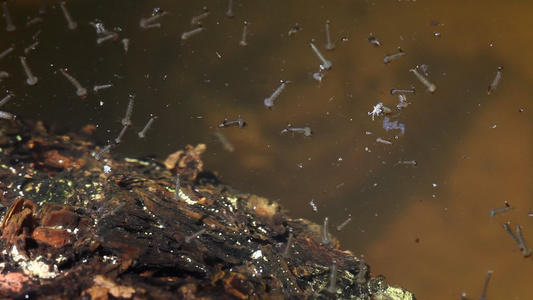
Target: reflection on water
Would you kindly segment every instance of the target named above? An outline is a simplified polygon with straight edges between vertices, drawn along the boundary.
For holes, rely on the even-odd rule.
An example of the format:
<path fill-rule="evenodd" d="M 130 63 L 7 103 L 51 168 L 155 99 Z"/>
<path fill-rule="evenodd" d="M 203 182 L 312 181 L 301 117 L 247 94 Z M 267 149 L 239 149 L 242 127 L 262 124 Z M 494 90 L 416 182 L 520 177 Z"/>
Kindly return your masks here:
<path fill-rule="evenodd" d="M 206 166 L 219 173 L 223 181 L 240 189 L 278 199 L 296 217 L 306 217 L 320 223 L 327 215 L 335 227 L 351 214 L 353 218 L 344 231 L 336 234 L 344 248 L 366 256 L 375 274 L 387 274 L 388 282 L 409 288 L 421 299 L 457 299 L 464 291 L 472 300 L 480 295 L 486 270 L 494 270 L 488 294 L 492 299 L 526 299 L 529 294 L 526 278 L 533 270 L 531 259 L 523 259 L 516 245 L 500 226 L 504 221 L 523 225 L 524 238 L 533 245 L 533 220 L 526 215 L 532 208 L 532 112 L 530 83 L 533 78 L 529 36 L 531 4 L 517 4 L 453 1 L 429 3 L 425 1 L 290 1 L 234 1 L 235 19 L 226 18 L 227 1 L 154 1 L 132 4 L 128 1 L 71 1 L 66 4 L 79 28 L 70 31 L 58 5 L 48 4 L 43 23 L 26 27 L 25 22 L 38 15 L 40 1 L 8 2 L 17 31 L 0 33 L 0 52 L 14 44 L 15 51 L 0 61 L 0 69 L 12 74 L 0 84 L 18 96 L 1 108 L 21 116 L 39 118 L 74 131 L 88 123 L 97 124 L 102 145 L 118 136 L 130 94 L 137 95 L 132 118 L 134 132 L 140 131 L 152 114 L 158 117 L 142 142 L 131 131 L 115 151 L 136 156 L 154 154 L 161 159 L 187 144 L 207 142 Z M 390 121 L 405 125 L 405 132 L 383 129 L 383 116 L 368 116 L 379 101 L 393 110 Z M 96 19 L 119 34 L 118 40 L 97 45 L 95 29 L 87 23 Z M 149 17 L 156 6 L 169 13 L 158 20 L 162 28 L 141 29 L 139 19 Z M 437 85 L 434 95 L 408 70 L 425 63 L 429 68 L 427 80 Z M 195 28 L 190 19 L 203 13 L 205 5 L 211 13 L 202 20 L 203 31 L 183 42 L 180 35 Z M 241 115 L 248 126 L 220 128 L 233 151 L 223 150 L 230 146 L 220 142 L 219 125 L 225 118 L 234 119 Z M 27 87 L 18 57 L 24 54 L 40 83 Z M 409 105 L 400 111 L 396 109 L 399 99 L 390 95 L 391 88 L 416 88 L 416 94 L 406 94 Z M 76 90 L 58 70 L 63 67 L 91 92 L 84 100 L 77 96 Z M 334 67 L 315 80 L 321 63 L 308 44 L 312 40 Z M 276 99 L 274 107 L 267 109 L 262 102 L 280 86 L 280 80 L 290 81 Z M 502 206 L 505 199 L 517 209 L 489 219 L 488 210 Z M 312 137 L 280 132 L 287 127 L 310 127 L 315 133 Z M 500 85 L 490 96 L 486 94 L 499 66 L 503 67 Z M 328 19 L 336 50 L 327 52 L 325 26 Z M 397 53 L 399 46 L 406 54 L 384 65 L 383 56 Z M 249 23 L 246 48 L 239 45 L 245 20 Z M 35 42 L 32 37 L 40 30 L 38 46 L 26 55 L 22 50 Z M 114 84 L 111 88 L 92 93 L 93 85 Z M 374 35 L 382 45 L 377 48 L 366 39 Z M 124 38 L 131 39 L 127 54 L 120 40 Z M 309 203 L 313 198 L 319 210 L 316 214 Z M 375 142 L 377 138 L 392 141 L 392 145 Z M 303 29 L 289 37 L 294 25 Z M 396 163 L 415 160 L 417 165 Z"/>

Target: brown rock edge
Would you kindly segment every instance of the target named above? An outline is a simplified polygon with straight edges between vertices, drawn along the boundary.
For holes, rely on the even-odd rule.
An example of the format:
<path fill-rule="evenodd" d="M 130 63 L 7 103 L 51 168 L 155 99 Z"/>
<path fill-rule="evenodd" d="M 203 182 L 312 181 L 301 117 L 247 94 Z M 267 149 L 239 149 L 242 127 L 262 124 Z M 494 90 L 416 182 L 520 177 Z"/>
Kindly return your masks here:
<path fill-rule="evenodd" d="M 153 159 L 130 159 L 107 153 L 99 162 L 92 156 L 99 150 L 90 134 L 95 130 L 89 126 L 80 133 L 57 134 L 47 129 L 42 123 L 24 120 L 8 121 L 0 120 L 0 213 L 3 217 L 0 227 L 0 298 L 107 299 L 348 299 L 415 299 L 412 293 L 401 288 L 385 285 L 383 275 L 373 277 L 367 264 L 365 276 L 359 276 L 360 262 L 350 251 L 340 251 L 337 239 L 326 245 L 322 245 L 321 226 L 302 219 L 291 219 L 278 203 L 262 197 L 237 191 L 219 181 L 215 174 L 204 171 L 200 156 L 206 146 L 189 147 L 170 156 L 164 164 Z M 175 201 L 175 175 L 180 173 L 181 187 Z M 288 240 L 292 232 L 292 243 L 287 251 Z M 112 168 L 107 174 L 104 165 Z"/>

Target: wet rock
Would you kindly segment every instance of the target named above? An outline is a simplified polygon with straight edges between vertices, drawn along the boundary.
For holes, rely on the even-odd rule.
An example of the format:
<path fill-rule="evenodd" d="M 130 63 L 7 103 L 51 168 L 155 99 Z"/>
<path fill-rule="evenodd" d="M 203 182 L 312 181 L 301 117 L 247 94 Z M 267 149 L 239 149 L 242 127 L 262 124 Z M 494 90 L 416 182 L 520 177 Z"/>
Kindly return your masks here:
<path fill-rule="evenodd" d="M 135 299 L 335 299 L 415 299 L 409 291 L 385 285 L 383 276 L 373 277 L 368 265 L 366 275 L 358 279 L 360 262 L 351 252 L 340 250 L 339 242 L 335 238 L 327 245 L 322 245 L 321 226 L 305 220 L 290 218 L 278 203 L 259 196 L 237 191 L 219 181 L 215 174 L 204 170 L 200 155 L 205 151 L 205 145 L 190 146 L 171 155 L 164 163 L 121 157 L 112 153 L 104 155 L 102 161 L 95 160 L 92 154 L 98 151 L 85 130 L 79 134 L 56 135 L 41 124 L 23 120 L 0 121 L 1 142 L 0 165 L 0 209 L 2 215 L 0 249 L 0 298 L 16 297 L 69 299 L 78 298 L 107 299 L 114 298 Z M 178 192 L 175 185 L 176 174 L 180 174 L 181 182 Z M 111 169 L 104 172 L 104 165 Z"/>

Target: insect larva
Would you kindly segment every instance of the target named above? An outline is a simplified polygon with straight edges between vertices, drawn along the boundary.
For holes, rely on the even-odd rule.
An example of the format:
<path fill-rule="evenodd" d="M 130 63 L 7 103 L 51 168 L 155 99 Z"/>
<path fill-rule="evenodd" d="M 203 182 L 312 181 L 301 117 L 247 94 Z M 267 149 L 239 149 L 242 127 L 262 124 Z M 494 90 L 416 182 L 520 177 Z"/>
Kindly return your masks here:
<path fill-rule="evenodd" d="M 248 46 L 248 44 L 246 40 L 248 27 L 249 23 L 245 21 L 244 20 L 244 25 L 242 35 L 241 41 L 239 43 L 240 46 Z"/>
<path fill-rule="evenodd" d="M 125 124 L 123 127 L 123 128 L 115 140 L 116 145 L 117 144 L 120 144 L 122 141 L 123 136 L 127 130 L 130 125 L 131 124 Z"/>
<path fill-rule="evenodd" d="M 36 17 L 32 19 L 27 21 L 26 26 L 27 27 L 29 27 L 36 24 L 41 23 L 44 21 L 43 19 L 39 17 Z"/>
<path fill-rule="evenodd" d="M 242 128 L 246 126 L 246 122 L 239 116 L 237 119 L 233 120 L 229 120 L 226 118 L 218 127 L 220 128 L 232 126 L 238 126 L 238 128 Z"/>
<path fill-rule="evenodd" d="M 197 34 L 204 30 L 204 29 L 199 23 L 199 27 L 190 31 L 182 33 L 181 38 L 182 40 L 186 40 L 192 36 Z"/>
<path fill-rule="evenodd" d="M 388 64 L 390 61 L 405 55 L 401 48 L 398 48 L 399 52 L 395 54 L 390 55 L 386 55 L 383 60 L 383 62 L 384 64 Z"/>
<path fill-rule="evenodd" d="M 138 131 L 138 135 L 140 139 L 144 139 L 147 131 L 150 127 L 157 117 L 152 115 L 150 119 L 144 127 L 139 133 Z"/>
<path fill-rule="evenodd" d="M 103 154 L 107 152 L 111 149 L 112 145 L 110 144 L 107 145 L 98 152 L 96 153 L 94 157 L 96 160 L 100 160 Z"/>
<path fill-rule="evenodd" d="M 288 258 L 290 254 L 290 250 L 292 246 L 293 237 L 293 233 L 291 232 L 289 235 L 289 237 L 284 251 L 282 255 L 283 258 Z"/>
<path fill-rule="evenodd" d="M 27 78 L 26 83 L 31 86 L 37 84 L 38 80 L 38 78 L 34 76 L 26 61 L 26 58 L 24 57 L 20 57 L 21 63 L 27 76 Z"/>
<path fill-rule="evenodd" d="M 343 228 L 352 220 L 351 215 L 350 215 L 347 220 L 346 220 L 338 226 L 337 225 L 337 230 L 338 232 L 342 231 Z"/>
<path fill-rule="evenodd" d="M 149 28 L 150 24 L 156 21 L 163 16 L 167 14 L 165 11 L 161 11 L 159 8 L 155 8 L 153 13 L 151 17 L 147 18 L 142 18 L 140 21 L 140 27 L 144 29 Z"/>
<path fill-rule="evenodd" d="M 488 88 L 487 93 L 489 95 L 496 90 L 496 89 L 501 78 L 502 71 L 502 67 L 498 67 L 498 71 L 492 83 Z"/>
<path fill-rule="evenodd" d="M 105 42 L 105 41 L 112 40 L 117 40 L 118 36 L 118 34 L 114 32 L 110 32 L 109 34 L 103 37 L 97 38 L 97 44 L 99 44 L 99 45 Z"/>
<path fill-rule="evenodd" d="M 516 224 L 517 237 L 519 241 L 519 247 L 522 251 L 522 253 L 524 257 L 528 257 L 532 254 L 532 250 L 529 248 L 527 246 L 523 237 L 521 229 L 521 226 L 517 225 Z"/>
<path fill-rule="evenodd" d="M 203 19 L 209 15 L 210 15 L 210 13 L 206 6 L 205 8 L 204 6 L 204 12 L 201 14 L 197 16 L 192 18 L 191 20 L 191 24 L 193 25 L 197 24 Z"/>
<path fill-rule="evenodd" d="M 327 293 L 335 294 L 337 291 L 336 283 L 337 279 L 337 267 L 335 259 L 331 267 L 330 282 L 330 284 L 327 290 L 329 292 Z"/>
<path fill-rule="evenodd" d="M 323 226 L 322 243 L 324 245 L 326 245 L 332 242 L 332 239 L 329 233 L 328 226 L 329 218 L 327 217 L 325 217 Z"/>
<path fill-rule="evenodd" d="M 321 61 L 322 63 L 319 67 L 323 70 L 328 70 L 332 68 L 332 64 L 331 61 L 325 59 L 325 58 L 317 48 L 312 41 L 309 44 L 313 51 L 316 55 Z"/>
<path fill-rule="evenodd" d="M 392 142 L 388 140 L 385 140 L 379 137 L 376 140 L 376 142 L 385 144 L 392 145 Z"/>
<path fill-rule="evenodd" d="M 274 101 L 284 89 L 287 83 L 289 83 L 289 81 L 284 82 L 286 81 L 281 80 L 281 84 L 273 93 L 270 97 L 264 99 L 264 105 L 268 108 L 272 108 L 274 104 Z"/>
<path fill-rule="evenodd" d="M 130 95 L 130 97 L 125 117 L 121 120 L 122 125 L 126 126 L 130 126 L 131 124 L 131 120 L 130 120 L 132 113 L 133 106 L 135 97 L 135 95 Z"/>
<path fill-rule="evenodd" d="M 110 84 L 107 84 L 103 85 L 95 85 L 93 88 L 94 92 L 97 92 L 102 89 L 106 89 L 111 87 L 114 85 Z"/>
<path fill-rule="evenodd" d="M 361 284 L 361 285 L 365 283 L 366 281 L 366 276 L 367 268 L 365 263 L 364 262 L 364 255 L 361 255 L 359 268 L 358 272 L 357 279 L 356 278 L 357 283 Z"/>
<path fill-rule="evenodd" d="M 310 127 L 297 128 L 291 127 L 290 128 L 290 124 L 289 123 L 288 127 L 281 131 L 280 134 L 282 134 L 286 132 L 291 132 L 302 133 L 304 136 L 309 137 L 313 135 L 314 135 L 314 133 L 311 129 Z"/>
<path fill-rule="evenodd" d="M 330 22 L 328 19 L 326 22 L 326 31 L 327 41 L 326 50 L 330 51 L 334 50 L 336 46 L 335 44 L 331 42 L 330 31 Z"/>
<path fill-rule="evenodd" d="M 122 42 L 124 47 L 124 51 L 127 52 L 128 52 L 129 46 L 129 40 L 128 38 L 124 38 L 123 40 L 122 38 Z"/>
<path fill-rule="evenodd" d="M 230 0 L 228 2 L 228 9 L 226 13 L 226 16 L 229 18 L 233 18 L 235 16 L 233 12 L 233 2 L 234 1 Z"/>
<path fill-rule="evenodd" d="M 2 4 L 3 11 L 4 13 L 4 17 L 6 21 L 6 30 L 7 32 L 11 32 L 16 30 L 16 27 L 12 22 L 11 16 L 7 7 L 7 1 L 4 1 Z"/>
<path fill-rule="evenodd" d="M 488 270 L 487 273 L 482 294 L 479 298 L 481 300 L 488 300 L 488 297 L 486 295 L 490 278 L 493 271 L 492 270 Z"/>
<path fill-rule="evenodd" d="M 505 202 L 506 207 L 496 209 L 492 209 L 489 211 L 489 215 L 490 217 L 494 217 L 497 214 L 509 211 L 510 210 L 514 208 L 508 204 L 506 200 Z"/>
<path fill-rule="evenodd" d="M 414 160 L 406 161 L 399 160 L 401 161 L 399 161 L 393 166 L 395 166 L 399 164 L 409 165 L 416 166 L 417 164 L 418 163 Z"/>
<path fill-rule="evenodd" d="M 206 231 L 206 229 L 204 228 L 200 230 L 195 233 L 192 234 L 192 235 L 185 237 L 184 241 L 186 242 L 184 243 L 188 243 L 193 239 L 205 233 Z"/>
<path fill-rule="evenodd" d="M 76 93 L 79 97 L 85 98 L 87 95 L 87 89 L 81 86 L 81 85 L 74 77 L 67 73 L 65 69 L 60 69 L 61 73 L 72 83 L 77 90 Z"/>
<path fill-rule="evenodd" d="M 77 27 L 77 23 L 73 21 L 73 20 L 66 7 L 64 2 L 61 2 L 59 3 L 64 16 L 67 21 L 68 25 L 68 28 L 71 30 L 75 30 Z"/>
<path fill-rule="evenodd" d="M 39 43 L 39 41 L 36 41 L 36 42 L 24 49 L 25 54 L 27 55 L 31 50 L 35 49 L 35 48 Z"/>
<path fill-rule="evenodd" d="M 1 53 L 0 54 L 0 59 L 4 58 L 6 56 L 14 50 L 14 47 L 11 47 L 5 50 Z"/>
<path fill-rule="evenodd" d="M 434 93 L 436 90 L 436 85 L 431 83 L 422 75 L 415 69 L 410 69 L 409 71 L 413 73 L 427 88 L 429 92 Z"/>
<path fill-rule="evenodd" d="M 413 89 L 391 89 L 391 95 L 394 95 L 396 93 L 414 93 L 416 92 L 415 88 L 411 88 Z"/>
<path fill-rule="evenodd" d="M 16 116 L 10 113 L 4 111 L 0 111 L 0 118 L 3 119 L 12 120 L 16 119 Z"/>

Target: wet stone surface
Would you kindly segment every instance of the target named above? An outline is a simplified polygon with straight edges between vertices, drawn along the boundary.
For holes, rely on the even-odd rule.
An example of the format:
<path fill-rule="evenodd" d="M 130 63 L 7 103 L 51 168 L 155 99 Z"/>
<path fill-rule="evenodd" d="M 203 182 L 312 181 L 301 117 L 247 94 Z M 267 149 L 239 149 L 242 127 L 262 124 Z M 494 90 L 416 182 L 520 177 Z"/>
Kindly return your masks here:
<path fill-rule="evenodd" d="M 41 122 L 17 121 L 0 121 L 0 212 L 2 216 L 0 248 L 0 298 L 16 297 L 68 299 L 78 298 L 95 299 L 121 298 L 130 299 L 335 299 L 415 299 L 409 291 L 385 285 L 383 276 L 374 276 L 369 272 L 358 282 L 360 262 L 351 252 L 343 251 L 335 238 L 327 245 L 322 245 L 322 227 L 301 219 L 291 219 L 276 202 L 256 195 L 239 192 L 218 181 L 215 174 L 204 171 L 200 155 L 206 150 L 204 145 L 190 146 L 171 155 L 164 161 L 123 158 L 107 152 L 99 162 L 92 155 L 100 149 L 92 141 L 93 127 L 87 126 L 79 134 L 53 134 Z M 332 262 L 336 263 L 336 286 L 331 285 Z M 177 201 L 175 186 L 177 173 L 181 182 Z M 292 232 L 292 247 L 286 249 Z"/>

